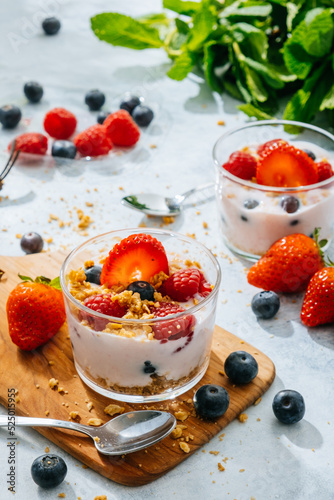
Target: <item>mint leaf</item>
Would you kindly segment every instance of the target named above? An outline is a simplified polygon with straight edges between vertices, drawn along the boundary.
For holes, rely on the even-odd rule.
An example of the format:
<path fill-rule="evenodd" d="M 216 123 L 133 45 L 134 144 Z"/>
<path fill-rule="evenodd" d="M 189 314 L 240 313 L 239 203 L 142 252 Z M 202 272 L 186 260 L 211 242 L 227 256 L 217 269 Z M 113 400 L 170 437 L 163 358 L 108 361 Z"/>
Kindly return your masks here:
<path fill-rule="evenodd" d="M 244 43 L 243 48 L 247 50 L 247 55 L 253 56 L 253 58 L 260 60 L 266 58 L 268 46 L 268 42 L 267 37 L 263 31 L 257 28 L 252 25 L 245 22 L 238 23 L 234 23 L 231 27 L 231 31 L 233 35 L 234 39 L 240 43 Z"/>
<path fill-rule="evenodd" d="M 324 56 L 330 52 L 332 47 L 334 32 L 334 25 L 330 9 L 327 9 L 319 13 L 312 19 L 312 13 L 319 12 L 320 9 L 313 9 L 305 19 L 305 25 L 308 27 L 304 33 L 303 46 L 306 52 L 312 56 L 320 58 Z M 308 25 L 308 19 L 311 19 L 310 23 Z"/>
<path fill-rule="evenodd" d="M 175 62 L 171 69 L 167 73 L 168 76 L 173 79 L 179 81 L 183 80 L 189 73 L 193 68 L 196 60 L 194 55 L 189 52 L 185 52 L 178 56 L 175 60 Z"/>
<path fill-rule="evenodd" d="M 91 18 L 91 26 L 94 33 L 99 39 L 116 46 L 120 46 L 140 50 L 148 48 L 157 48 L 162 47 L 163 43 L 159 36 L 158 30 L 132 18 L 118 13 L 103 13 Z"/>
<path fill-rule="evenodd" d="M 190 51 L 197 51 L 207 39 L 212 32 L 214 28 L 217 23 L 217 17 L 214 11 L 207 0 L 202 1 L 201 8 L 193 17 L 193 27 L 190 33 L 190 37 L 187 46 Z"/>
<path fill-rule="evenodd" d="M 293 32 L 292 36 L 288 39 L 284 45 L 283 54 L 284 61 L 287 68 L 291 73 L 297 75 L 297 77 L 304 80 L 312 69 L 313 64 L 316 60 L 315 58 L 307 53 L 303 47 L 304 37 L 306 26 L 304 21 L 297 26 Z"/>
<path fill-rule="evenodd" d="M 259 120 L 267 120 L 275 118 L 271 116 L 252 104 L 248 103 L 249 104 L 243 104 L 238 106 L 238 109 L 242 111 L 247 115 L 250 117 L 254 117 L 258 119 Z"/>
<path fill-rule="evenodd" d="M 185 22 L 178 18 L 175 19 L 175 24 L 177 29 L 179 33 L 184 34 L 188 34 L 190 30 L 190 29 L 189 25 Z"/>
<path fill-rule="evenodd" d="M 232 18 L 236 21 L 236 18 L 264 18 L 268 17 L 271 13 L 272 9 L 271 5 L 267 3 L 257 2 L 243 2 L 243 7 L 239 7 L 240 2 L 236 1 L 231 5 L 223 10 L 220 15 L 221 18 Z"/>
<path fill-rule="evenodd" d="M 173 0 L 163 0 L 163 7 L 167 9 L 171 10 L 179 14 L 187 15 L 190 16 L 194 14 L 200 7 L 200 3 L 198 2 L 191 1 Z"/>
<path fill-rule="evenodd" d="M 322 111 L 326 109 L 334 109 L 334 83 L 331 88 L 325 96 L 321 103 L 320 107 L 320 111 Z"/>
<path fill-rule="evenodd" d="M 215 72 L 215 67 L 216 67 L 215 63 L 217 55 L 217 50 L 222 49 L 222 47 L 218 45 L 215 41 L 210 41 L 204 45 L 203 66 L 204 73 L 205 77 L 211 88 L 215 91 L 220 92 L 223 90 L 223 86 L 221 85 L 217 76 Z"/>

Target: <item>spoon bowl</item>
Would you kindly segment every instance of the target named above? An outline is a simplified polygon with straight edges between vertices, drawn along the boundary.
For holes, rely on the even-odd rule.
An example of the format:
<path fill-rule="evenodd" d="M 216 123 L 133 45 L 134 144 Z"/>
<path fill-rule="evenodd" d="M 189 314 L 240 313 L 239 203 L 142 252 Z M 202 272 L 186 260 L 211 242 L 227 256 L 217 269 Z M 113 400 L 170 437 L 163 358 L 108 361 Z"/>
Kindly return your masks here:
<path fill-rule="evenodd" d="M 90 436 L 93 440 L 96 448 L 101 454 L 108 455 L 120 455 L 132 453 L 150 446 L 156 443 L 169 435 L 176 425 L 176 420 L 174 416 L 167 412 L 149 410 L 135 411 L 126 413 L 114 418 L 105 424 L 99 427 L 88 426 L 75 422 L 41 418 L 25 417 L 15 417 L 15 426 L 52 427 L 57 427 L 69 429 L 80 432 Z M 0 427 L 8 426 L 8 416 L 0 416 Z"/>
<path fill-rule="evenodd" d="M 152 193 L 145 193 L 129 195 L 121 199 L 121 203 L 129 208 L 142 212 L 148 215 L 157 216 L 175 216 L 180 214 L 183 208 L 183 204 L 186 199 L 196 193 L 210 189 L 215 185 L 212 183 L 208 183 L 196 187 L 182 194 L 178 194 L 173 197 L 165 197 L 161 195 Z"/>

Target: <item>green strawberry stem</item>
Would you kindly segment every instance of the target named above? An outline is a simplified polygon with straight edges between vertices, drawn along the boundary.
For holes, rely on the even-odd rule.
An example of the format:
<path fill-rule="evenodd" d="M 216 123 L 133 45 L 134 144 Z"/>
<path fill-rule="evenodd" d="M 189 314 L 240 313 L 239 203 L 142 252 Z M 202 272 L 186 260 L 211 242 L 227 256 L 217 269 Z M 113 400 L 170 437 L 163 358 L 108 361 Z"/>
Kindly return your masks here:
<path fill-rule="evenodd" d="M 330 259 L 328 255 L 325 256 L 324 251 L 323 253 L 322 248 L 326 246 L 329 240 L 323 239 L 319 241 L 319 234 L 320 228 L 315 228 L 314 231 L 314 238 L 319 250 L 319 253 L 326 267 L 330 267 L 334 266 L 334 262 Z"/>
<path fill-rule="evenodd" d="M 52 279 L 42 276 L 37 276 L 34 281 L 31 277 L 25 276 L 18 274 L 18 275 L 23 282 L 31 282 L 44 284 L 52 287 L 56 289 L 61 290 L 60 280 L 59 277 L 57 277 L 51 280 Z"/>

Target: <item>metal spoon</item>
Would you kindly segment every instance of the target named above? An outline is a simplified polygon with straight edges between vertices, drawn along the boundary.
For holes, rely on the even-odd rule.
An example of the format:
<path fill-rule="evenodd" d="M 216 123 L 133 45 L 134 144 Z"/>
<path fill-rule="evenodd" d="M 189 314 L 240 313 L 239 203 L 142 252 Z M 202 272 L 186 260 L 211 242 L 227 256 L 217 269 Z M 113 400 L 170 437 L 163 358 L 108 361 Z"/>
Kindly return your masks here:
<path fill-rule="evenodd" d="M 161 195 L 151 193 L 137 194 L 130 195 L 122 198 L 121 203 L 128 207 L 145 213 L 149 215 L 158 216 L 172 216 L 179 215 L 181 212 L 183 203 L 187 198 L 196 193 L 213 187 L 215 183 L 208 183 L 189 190 L 182 194 L 175 195 L 174 197 L 165 197 Z"/>
<path fill-rule="evenodd" d="M 134 452 L 150 446 L 166 437 L 174 428 L 176 424 L 176 420 L 174 416 L 167 412 L 148 410 L 136 411 L 126 413 L 114 418 L 102 426 L 98 427 L 87 426 L 75 422 L 52 419 L 24 417 L 19 416 L 15 417 L 15 426 L 30 426 L 37 427 L 41 426 L 50 427 L 57 427 L 69 429 L 81 432 L 93 438 L 96 449 L 101 453 L 107 455 L 121 455 Z M 0 427 L 7 427 L 9 424 L 8 416 L 0 416 Z M 14 425 L 11 419 L 10 426 Z"/>

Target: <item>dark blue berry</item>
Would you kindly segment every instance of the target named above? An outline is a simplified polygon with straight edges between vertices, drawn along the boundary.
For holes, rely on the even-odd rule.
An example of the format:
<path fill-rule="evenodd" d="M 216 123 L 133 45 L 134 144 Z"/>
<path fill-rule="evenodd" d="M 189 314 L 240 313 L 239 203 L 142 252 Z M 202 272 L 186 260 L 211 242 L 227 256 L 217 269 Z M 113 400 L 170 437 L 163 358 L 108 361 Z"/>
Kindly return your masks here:
<path fill-rule="evenodd" d="M 295 213 L 298 209 L 300 205 L 300 203 L 298 199 L 292 196 L 283 196 L 280 201 L 280 205 L 286 213 Z"/>
<path fill-rule="evenodd" d="M 251 305 L 252 310 L 257 317 L 261 319 L 269 319 L 273 317 L 278 311 L 280 307 L 280 301 L 279 297 L 275 292 L 271 291 L 261 291 L 254 296 L 252 300 Z"/>
<path fill-rule="evenodd" d="M 193 398 L 193 403 L 197 414 L 201 417 L 205 419 L 215 419 L 223 415 L 226 411 L 229 405 L 229 395 L 227 391 L 222 386 L 210 384 L 208 384 L 200 387 L 196 392 Z"/>
<path fill-rule="evenodd" d="M 144 362 L 144 367 L 143 369 L 144 373 L 149 374 L 153 374 L 156 370 L 156 369 L 149 360 Z"/>
<path fill-rule="evenodd" d="M 31 474 L 34 481 L 37 485 L 43 488 L 52 488 L 57 486 L 63 482 L 67 473 L 67 467 L 65 461 L 60 457 L 54 454 L 45 454 L 35 459 L 31 467 Z"/>
<path fill-rule="evenodd" d="M 5 105 L 0 108 L 0 121 L 4 128 L 11 129 L 16 127 L 20 121 L 22 116 L 21 109 L 14 105 Z"/>
<path fill-rule="evenodd" d="M 134 108 L 140 104 L 140 98 L 134 95 L 128 95 L 121 101 L 120 105 L 120 109 L 123 109 L 127 111 L 128 111 L 131 115 L 134 109 Z"/>
<path fill-rule="evenodd" d="M 42 23 L 42 27 L 44 31 L 47 35 L 53 35 L 57 34 L 60 29 L 61 25 L 60 21 L 55 17 L 50 17 L 45 19 Z"/>
<path fill-rule="evenodd" d="M 101 124 L 102 125 L 107 117 L 111 114 L 109 111 L 100 111 L 97 116 L 97 123 Z"/>
<path fill-rule="evenodd" d="M 304 148 L 304 152 L 314 161 L 316 160 L 316 156 L 315 155 L 311 150 L 305 149 Z"/>
<path fill-rule="evenodd" d="M 39 102 L 41 99 L 44 93 L 43 88 L 38 82 L 30 81 L 32 82 L 27 82 L 24 86 L 23 90 L 25 95 L 30 102 L 35 103 Z"/>
<path fill-rule="evenodd" d="M 77 151 L 76 147 L 72 142 L 65 140 L 57 140 L 53 143 L 51 152 L 53 157 L 58 157 L 72 159 L 74 159 L 76 155 Z"/>
<path fill-rule="evenodd" d="M 145 281 L 137 281 L 130 283 L 131 284 L 127 287 L 127 291 L 128 289 L 134 293 L 136 292 L 140 294 L 141 301 L 142 300 L 146 300 L 153 301 L 154 299 L 154 294 L 155 290 L 153 286 L 149 283 Z"/>
<path fill-rule="evenodd" d="M 238 384 L 244 384 L 248 383 L 253 380 L 256 376 L 258 372 L 258 364 L 254 357 L 247 352 L 243 351 L 235 351 L 230 354 L 226 359 L 224 365 L 224 369 L 225 373 L 233 383 Z"/>
<path fill-rule="evenodd" d="M 100 285 L 100 279 L 102 268 L 103 267 L 95 265 L 85 269 L 86 281 L 92 283 L 96 283 L 94 284 Z"/>
<path fill-rule="evenodd" d="M 260 203 L 256 200 L 250 199 L 249 200 L 245 200 L 243 204 L 246 209 L 252 209 L 256 208 L 259 204 Z"/>
<path fill-rule="evenodd" d="M 288 424 L 292 424 L 296 423 L 301 420 L 304 416 L 305 412 L 305 404 L 304 400 L 302 396 L 299 392 L 292 390 L 282 390 L 274 396 L 272 405 L 273 411 L 276 417 L 281 423 Z"/>
<path fill-rule="evenodd" d="M 88 92 L 87 93 L 85 97 L 85 102 L 88 106 L 90 110 L 95 111 L 100 110 L 100 109 L 103 105 L 105 102 L 105 95 L 99 90 L 95 89 Z"/>
<path fill-rule="evenodd" d="M 44 243 L 42 238 L 38 233 L 34 232 L 28 232 L 23 235 L 20 241 L 20 245 L 22 250 L 27 254 L 30 254 L 39 253 L 42 251 Z"/>
<path fill-rule="evenodd" d="M 154 114 L 151 108 L 148 107 L 143 105 L 139 105 L 134 108 L 134 109 L 132 113 L 132 116 L 134 120 L 139 126 L 144 127 L 148 126 L 154 118 Z"/>
<path fill-rule="evenodd" d="M 248 222 L 248 220 L 246 216 L 245 215 L 241 215 L 241 220 L 246 221 L 244 222 Z"/>

